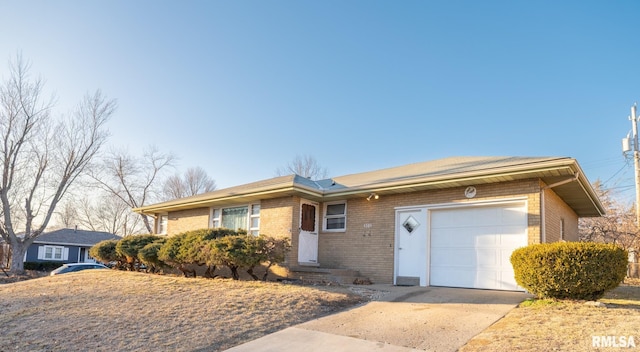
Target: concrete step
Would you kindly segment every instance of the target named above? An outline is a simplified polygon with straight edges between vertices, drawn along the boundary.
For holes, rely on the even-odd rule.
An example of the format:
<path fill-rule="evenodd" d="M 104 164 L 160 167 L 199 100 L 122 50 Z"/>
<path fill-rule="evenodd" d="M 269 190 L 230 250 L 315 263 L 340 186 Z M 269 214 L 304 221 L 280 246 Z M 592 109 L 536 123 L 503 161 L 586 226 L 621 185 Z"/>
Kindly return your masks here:
<path fill-rule="evenodd" d="M 334 268 L 308 267 L 301 266 L 295 267 L 289 269 L 290 278 L 300 280 L 304 282 L 319 283 L 353 284 L 357 279 L 361 282 L 366 282 L 369 280 L 361 276 L 359 272 L 355 270 L 344 268 Z"/>

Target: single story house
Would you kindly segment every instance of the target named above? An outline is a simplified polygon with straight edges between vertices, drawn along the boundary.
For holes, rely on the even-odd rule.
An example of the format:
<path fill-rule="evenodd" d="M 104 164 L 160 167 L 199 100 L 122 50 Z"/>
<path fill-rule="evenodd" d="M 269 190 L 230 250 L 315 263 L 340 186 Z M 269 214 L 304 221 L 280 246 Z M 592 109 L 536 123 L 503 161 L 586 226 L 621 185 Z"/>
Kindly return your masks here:
<path fill-rule="evenodd" d="M 253 234 L 290 237 L 292 246 L 284 265 L 292 278 L 303 277 L 307 273 L 329 270 L 353 270 L 375 282 L 401 285 L 442 286 L 510 290 L 518 290 L 510 261 L 513 249 L 535 243 L 578 240 L 578 218 L 601 216 L 605 211 L 594 190 L 575 159 L 566 157 L 453 157 L 314 181 L 297 175 L 283 176 L 138 208 L 133 210 L 156 218 L 156 233 L 170 235 L 193 229 L 212 227 L 243 228 Z"/>
<path fill-rule="evenodd" d="M 66 228 L 45 233 L 38 237 L 29 247 L 25 255 L 25 262 L 46 262 L 75 263 L 95 262 L 95 260 L 89 256 L 89 249 L 96 244 L 105 240 L 118 240 L 122 237 L 107 232 L 91 231 Z"/>

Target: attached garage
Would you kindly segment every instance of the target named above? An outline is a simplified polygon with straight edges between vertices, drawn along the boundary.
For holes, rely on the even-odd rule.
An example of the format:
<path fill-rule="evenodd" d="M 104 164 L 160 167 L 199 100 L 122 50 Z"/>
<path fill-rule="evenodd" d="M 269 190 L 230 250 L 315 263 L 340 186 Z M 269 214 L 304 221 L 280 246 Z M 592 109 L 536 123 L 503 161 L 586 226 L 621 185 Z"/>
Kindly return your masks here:
<path fill-rule="evenodd" d="M 503 203 L 481 203 L 462 206 L 454 205 L 397 210 L 396 240 L 397 252 L 396 269 L 396 284 L 419 284 L 423 286 L 439 286 L 507 290 L 520 290 L 515 282 L 510 259 L 511 253 L 517 248 L 527 245 L 527 211 L 525 200 Z"/>

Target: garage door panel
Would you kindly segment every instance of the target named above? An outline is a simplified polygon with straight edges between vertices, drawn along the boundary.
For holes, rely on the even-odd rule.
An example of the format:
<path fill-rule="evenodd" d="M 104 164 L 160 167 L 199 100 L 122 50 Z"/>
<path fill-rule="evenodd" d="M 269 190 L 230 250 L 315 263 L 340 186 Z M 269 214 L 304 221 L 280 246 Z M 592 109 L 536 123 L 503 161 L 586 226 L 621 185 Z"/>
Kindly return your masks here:
<path fill-rule="evenodd" d="M 475 288 L 517 290 L 510 259 L 512 251 L 527 244 L 527 217 L 525 203 L 514 205 L 471 207 L 431 211 L 430 244 L 430 284 L 436 286 L 468 287 Z"/>
<path fill-rule="evenodd" d="M 508 225 L 519 225 L 526 221 L 526 210 L 522 207 L 507 207 L 502 209 L 501 214 L 501 224 Z"/>
<path fill-rule="evenodd" d="M 431 261 L 432 269 L 433 267 L 440 268 L 444 268 L 454 266 L 460 266 L 475 267 L 476 261 L 475 249 L 471 248 L 466 249 L 441 249 L 432 254 Z"/>
<path fill-rule="evenodd" d="M 485 231 L 470 231 L 466 236 L 474 239 L 475 245 L 480 247 L 487 246 L 494 247 L 500 243 L 499 231 L 496 227 Z"/>
<path fill-rule="evenodd" d="M 431 274 L 431 280 L 439 283 L 439 286 L 466 287 L 473 287 L 476 277 L 476 272 L 464 268 L 448 267 Z M 463 283 L 466 286 L 458 286 Z"/>
<path fill-rule="evenodd" d="M 477 273 L 473 288 L 474 286 L 475 288 L 488 289 L 493 289 L 498 288 L 499 284 L 498 278 L 499 274 L 495 271 L 491 270 L 479 270 Z"/>
<path fill-rule="evenodd" d="M 485 267 L 498 268 L 500 265 L 499 251 L 495 249 L 491 248 L 478 248 L 476 252 L 476 257 L 477 255 L 476 262 L 478 267 Z"/>
<path fill-rule="evenodd" d="M 474 238 L 466 235 L 469 231 L 473 231 L 473 229 L 465 230 L 456 228 L 452 229 L 438 229 L 432 231 L 431 242 L 431 246 L 434 248 L 461 247 L 474 247 L 476 242 Z"/>

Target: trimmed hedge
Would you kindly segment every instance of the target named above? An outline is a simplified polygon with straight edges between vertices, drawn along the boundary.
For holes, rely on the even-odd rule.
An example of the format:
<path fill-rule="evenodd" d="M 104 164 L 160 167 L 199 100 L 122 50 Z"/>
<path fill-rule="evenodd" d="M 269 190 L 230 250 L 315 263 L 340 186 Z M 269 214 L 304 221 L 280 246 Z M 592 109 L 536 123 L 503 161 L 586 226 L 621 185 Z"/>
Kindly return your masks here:
<path fill-rule="evenodd" d="M 624 279 L 626 274 L 628 257 L 627 251 L 613 244 L 609 244 L 586 242 L 558 242 L 554 243 L 536 244 L 514 250 L 510 258 L 514 269 L 516 283 L 539 298 L 595 300 L 601 298 L 605 292 L 618 286 Z"/>
<path fill-rule="evenodd" d="M 148 267 L 149 272 L 156 272 L 167 265 L 158 258 L 158 252 L 162 246 L 166 242 L 166 238 L 159 238 L 153 242 L 149 243 L 142 248 L 138 252 L 138 257 L 141 262 Z"/>
<path fill-rule="evenodd" d="M 63 265 L 65 263 L 57 262 L 25 262 L 24 265 L 24 269 L 27 270 L 47 271 L 51 271 Z"/>

